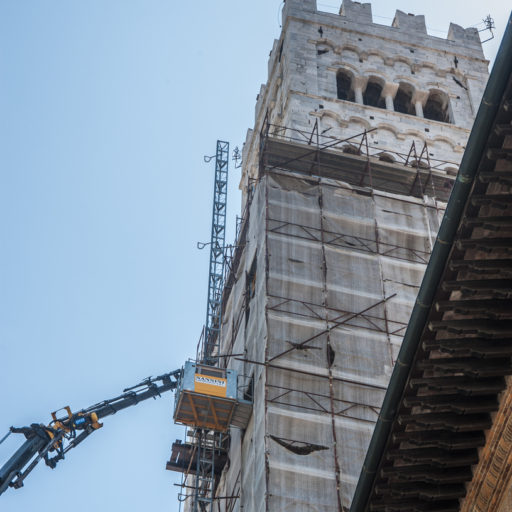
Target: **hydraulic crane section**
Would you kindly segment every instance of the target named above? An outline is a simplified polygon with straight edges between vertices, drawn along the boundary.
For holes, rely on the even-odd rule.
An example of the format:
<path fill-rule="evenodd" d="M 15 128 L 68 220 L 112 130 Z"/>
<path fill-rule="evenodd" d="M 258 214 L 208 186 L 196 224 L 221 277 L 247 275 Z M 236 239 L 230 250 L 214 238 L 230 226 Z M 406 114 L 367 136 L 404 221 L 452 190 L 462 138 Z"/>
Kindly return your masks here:
<path fill-rule="evenodd" d="M 229 142 L 217 140 L 215 163 L 215 176 L 211 235 L 209 274 L 207 309 L 203 354 L 201 356 L 202 361 L 207 364 L 214 364 L 216 359 L 212 356 L 217 345 L 220 326 L 224 268 L 225 234 L 228 176 Z"/>
<path fill-rule="evenodd" d="M 106 400 L 73 414 L 69 407 L 65 407 L 66 416 L 58 418 L 57 411 L 52 413 L 52 422 L 48 425 L 34 423 L 27 427 L 10 427 L 10 433 L 19 433 L 24 434 L 26 441 L 0 469 L 0 495 L 9 487 L 19 488 L 23 486 L 23 481 L 42 459 L 53 469 L 69 450 L 75 447 L 96 430 L 102 427 L 101 419 L 145 400 L 159 396 L 163 393 L 177 388 L 182 374 L 182 369 L 153 378 L 148 378 L 135 386 L 125 389 L 123 394 L 112 399 Z M 49 455 L 55 453 L 54 457 Z"/>

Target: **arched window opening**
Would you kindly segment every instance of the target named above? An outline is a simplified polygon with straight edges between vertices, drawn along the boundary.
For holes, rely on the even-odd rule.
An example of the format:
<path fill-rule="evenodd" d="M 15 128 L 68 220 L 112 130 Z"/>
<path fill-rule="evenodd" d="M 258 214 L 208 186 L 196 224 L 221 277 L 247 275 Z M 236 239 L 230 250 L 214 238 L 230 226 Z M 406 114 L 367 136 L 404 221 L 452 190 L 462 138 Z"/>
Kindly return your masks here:
<path fill-rule="evenodd" d="M 351 101 L 355 101 L 355 97 L 354 92 L 352 85 L 352 76 L 347 72 L 342 70 L 337 73 L 336 81 L 337 79 L 337 98 L 341 100 Z"/>
<path fill-rule="evenodd" d="M 374 79 L 370 79 L 368 83 L 365 91 L 363 97 L 364 104 L 367 105 L 380 108 L 386 108 L 385 100 L 382 95 L 383 86 L 379 82 Z"/>
<path fill-rule="evenodd" d="M 447 95 L 441 92 L 437 91 L 431 91 L 428 98 L 423 110 L 424 117 L 431 120 L 443 122 L 447 123 L 451 122 L 449 114 L 449 100 Z"/>
<path fill-rule="evenodd" d="M 415 110 L 412 104 L 412 99 L 413 91 L 411 86 L 405 83 L 401 83 L 395 97 L 394 102 L 394 107 L 395 111 L 406 114 L 415 114 Z"/>

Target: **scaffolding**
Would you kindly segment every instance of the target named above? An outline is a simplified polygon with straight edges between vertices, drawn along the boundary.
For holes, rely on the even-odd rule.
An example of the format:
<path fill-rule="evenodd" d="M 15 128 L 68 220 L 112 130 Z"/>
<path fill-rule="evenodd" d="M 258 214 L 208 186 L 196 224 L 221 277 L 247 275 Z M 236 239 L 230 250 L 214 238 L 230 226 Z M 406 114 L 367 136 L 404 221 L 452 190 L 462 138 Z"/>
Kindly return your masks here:
<path fill-rule="evenodd" d="M 368 130 L 341 140 L 319 134 L 317 123 L 309 133 L 266 123 L 261 133 L 258 170 L 248 179 L 245 206 L 233 245 L 225 247 L 224 229 L 214 227 L 225 219 L 225 202 L 219 194 L 227 181 L 217 172 L 228 165 L 217 161 L 208 302 L 208 321 L 198 345 L 198 360 L 217 370 L 235 368 L 243 385 L 252 389 L 243 395 L 247 403 L 237 427 L 247 428 L 253 443 L 265 445 L 263 459 L 244 448 L 244 432 L 227 432 L 227 425 L 233 425 L 239 405 L 226 409 L 218 398 L 181 393 L 181 422 L 189 426 L 186 443 L 176 442 L 167 468 L 183 472 L 182 496 L 191 512 L 213 511 L 228 512 L 236 509 L 241 487 L 249 502 L 265 494 L 266 511 L 305 505 L 312 498 L 320 511 L 346 511 L 365 450 L 371 434 L 423 272 L 430 252 L 458 164 L 430 158 L 427 144 L 420 146 L 413 140 L 407 154 L 371 146 Z M 253 395 L 257 404 L 250 423 Z M 237 404 L 243 402 L 239 390 Z"/>
<path fill-rule="evenodd" d="M 457 169 L 457 163 L 432 159 L 427 145 L 412 141 L 407 154 L 370 145 L 370 130 L 342 139 L 319 134 L 317 124 L 308 132 L 265 123 L 260 135 L 259 163 L 245 182 L 247 194 L 235 244 L 227 259 L 219 350 L 223 354 L 244 354 L 226 358 L 226 364 L 254 380 L 254 412 L 246 434 L 233 440 L 229 466 L 224 470 L 215 495 L 232 497 L 217 505 L 220 512 L 236 510 L 237 483 L 243 490 L 243 500 L 238 506 L 248 510 L 313 510 L 346 512 L 360 468 L 417 291 Z"/>
<path fill-rule="evenodd" d="M 436 159 L 430 156 L 428 144 L 424 141 L 422 145 L 412 139 L 409 151 L 405 153 L 371 144 L 367 135 L 378 130 L 374 128 L 343 138 L 320 134 L 317 119 L 310 131 L 273 124 L 266 117 L 260 134 L 260 151 L 259 178 L 266 172 L 281 169 L 309 175 L 342 180 L 351 185 L 371 188 L 414 197 L 421 197 L 428 195 L 444 202 L 448 201 L 453 180 L 458 170 L 458 162 Z"/>

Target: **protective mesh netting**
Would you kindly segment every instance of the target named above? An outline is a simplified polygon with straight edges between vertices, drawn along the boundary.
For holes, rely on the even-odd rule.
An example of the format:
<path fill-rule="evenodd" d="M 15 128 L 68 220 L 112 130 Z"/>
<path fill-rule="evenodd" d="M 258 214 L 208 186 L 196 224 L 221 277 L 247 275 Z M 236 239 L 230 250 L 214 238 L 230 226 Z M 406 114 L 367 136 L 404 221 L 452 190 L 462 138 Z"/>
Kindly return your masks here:
<path fill-rule="evenodd" d="M 229 496 L 233 489 L 233 482 L 241 482 L 240 500 L 219 500 L 220 510 L 258 511 L 330 511 L 349 506 L 373 429 L 443 211 L 430 199 L 422 200 L 354 189 L 333 180 L 300 177 L 273 172 L 266 175 L 256 186 L 245 249 L 223 318 L 222 346 L 233 353 L 244 353 L 243 361 L 230 360 L 229 365 L 254 382 L 254 406 L 252 418 L 243 438 L 239 433 L 233 435 L 229 466 L 220 483 L 218 495 Z M 252 268 L 256 274 L 254 290 L 248 298 L 247 278 Z M 256 365 L 247 361 L 257 361 L 266 365 Z"/>

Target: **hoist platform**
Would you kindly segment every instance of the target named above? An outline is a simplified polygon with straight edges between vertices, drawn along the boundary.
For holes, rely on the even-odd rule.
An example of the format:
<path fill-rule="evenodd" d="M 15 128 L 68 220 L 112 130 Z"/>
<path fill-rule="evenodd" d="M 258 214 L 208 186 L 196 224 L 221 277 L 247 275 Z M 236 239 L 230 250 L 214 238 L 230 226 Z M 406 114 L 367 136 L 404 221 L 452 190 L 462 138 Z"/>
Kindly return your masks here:
<path fill-rule="evenodd" d="M 174 416 L 174 422 L 193 427 L 209 429 L 220 432 L 226 432 L 231 425 L 244 429 L 249 419 L 252 407 L 252 403 L 238 398 L 238 385 L 237 371 L 213 367 L 189 361 L 185 365 L 182 379 L 176 394 Z"/>

